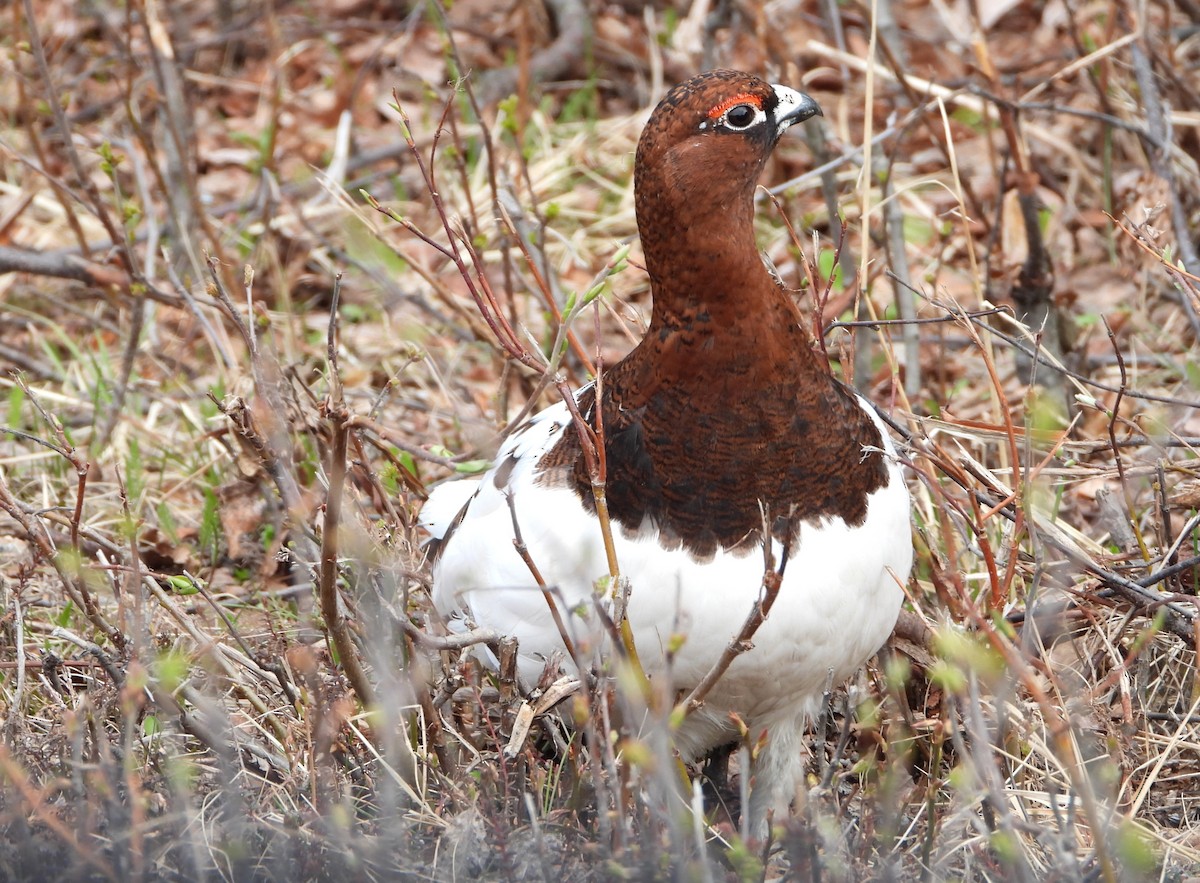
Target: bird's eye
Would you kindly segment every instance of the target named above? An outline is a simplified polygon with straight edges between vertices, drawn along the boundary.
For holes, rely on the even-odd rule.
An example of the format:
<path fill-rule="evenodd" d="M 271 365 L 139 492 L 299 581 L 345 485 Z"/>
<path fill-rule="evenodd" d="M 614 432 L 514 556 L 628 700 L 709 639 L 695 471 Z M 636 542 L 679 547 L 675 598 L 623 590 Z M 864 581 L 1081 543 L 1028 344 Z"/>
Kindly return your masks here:
<path fill-rule="evenodd" d="M 730 109 L 726 114 L 725 121 L 730 128 L 738 129 L 742 129 L 746 128 L 752 124 L 756 117 L 756 110 L 751 104 L 739 104 Z"/>

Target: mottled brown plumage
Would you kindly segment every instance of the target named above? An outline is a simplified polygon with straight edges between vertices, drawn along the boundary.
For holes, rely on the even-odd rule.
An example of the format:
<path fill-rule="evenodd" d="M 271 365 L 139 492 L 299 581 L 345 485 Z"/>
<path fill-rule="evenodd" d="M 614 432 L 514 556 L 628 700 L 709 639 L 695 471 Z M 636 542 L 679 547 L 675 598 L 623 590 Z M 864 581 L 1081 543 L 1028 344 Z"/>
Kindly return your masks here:
<path fill-rule="evenodd" d="M 710 111 L 726 102 L 731 81 L 770 112 L 776 99 L 769 84 L 737 72 L 724 72 L 677 86 L 663 101 L 639 143 L 635 166 L 636 211 L 653 297 L 652 319 L 643 340 L 627 357 L 606 372 L 602 383 L 610 515 L 629 532 L 656 527 L 665 545 L 680 544 L 703 558 L 721 549 L 753 548 L 760 540 L 763 508 L 771 514 L 775 536 L 792 538 L 798 524 L 830 516 L 858 525 L 865 518 L 868 494 L 888 482 L 879 432 L 852 394 L 826 371 L 814 354 L 795 305 L 764 267 L 753 238 L 754 188 L 779 133 L 762 125 L 749 133 L 701 127 Z M 593 506 L 590 481 L 573 428 L 542 463 L 544 482 L 571 482 L 587 506 Z M 596 398 L 592 390 L 581 396 L 581 409 L 591 418 Z"/>

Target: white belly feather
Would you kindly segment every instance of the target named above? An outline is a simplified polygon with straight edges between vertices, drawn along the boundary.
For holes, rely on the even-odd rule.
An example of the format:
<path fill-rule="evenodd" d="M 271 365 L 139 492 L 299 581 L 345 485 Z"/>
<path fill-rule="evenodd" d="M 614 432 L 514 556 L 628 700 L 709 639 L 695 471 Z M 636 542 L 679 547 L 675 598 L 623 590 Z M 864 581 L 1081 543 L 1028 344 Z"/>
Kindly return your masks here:
<path fill-rule="evenodd" d="M 872 412 L 888 455 L 889 483 L 871 494 L 865 523 L 853 528 L 836 518 L 803 525 L 773 609 L 753 637 L 753 648 L 737 657 L 706 700 L 706 714 L 684 725 L 676 740 L 683 753 L 695 758 L 733 734 L 721 723 L 735 710 L 751 728 L 770 727 L 802 717 L 829 683 L 844 680 L 880 647 L 895 624 L 912 559 L 908 494 L 886 430 Z M 455 481 L 438 487 L 421 515 L 435 537 L 443 536 L 472 484 L 476 487 L 467 512 L 434 565 L 434 604 L 443 612 L 463 610 L 473 621 L 519 639 L 521 674 L 532 682 L 541 674 L 547 656 L 564 648 L 544 597 L 513 545 L 512 515 L 505 494 L 511 494 L 523 538 L 547 585 L 553 587 L 573 637 L 582 647 L 603 640 L 591 620 L 569 612 L 593 609 L 594 586 L 609 574 L 600 527 L 572 490 L 535 483 L 535 463 L 554 443 L 570 418 L 561 403 L 544 411 L 506 441 L 496 457 L 499 465 L 514 453 L 518 458 L 501 489 L 491 472 L 465 488 Z M 761 596 L 764 564 L 761 551 L 738 555 L 722 552 L 702 562 L 683 549 L 664 550 L 651 535 L 631 537 L 614 524 L 613 536 L 622 574 L 631 582 L 628 611 L 639 656 L 652 679 L 670 678 L 672 688 L 689 690 L 709 671 Z M 666 649 L 674 644 L 678 649 L 666 672 Z"/>

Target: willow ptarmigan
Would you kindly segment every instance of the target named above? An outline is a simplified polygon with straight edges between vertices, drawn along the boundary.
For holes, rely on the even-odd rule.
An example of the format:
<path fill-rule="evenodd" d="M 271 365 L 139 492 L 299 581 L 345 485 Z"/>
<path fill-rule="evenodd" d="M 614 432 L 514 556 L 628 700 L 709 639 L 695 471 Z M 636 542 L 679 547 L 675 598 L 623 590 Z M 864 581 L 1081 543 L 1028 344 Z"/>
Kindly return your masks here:
<path fill-rule="evenodd" d="M 599 406 L 606 440 L 607 498 L 620 573 L 629 579 L 627 615 L 642 663 L 652 679 L 668 678 L 676 691 L 690 690 L 710 671 L 763 594 L 765 531 L 777 565 L 788 551 L 781 587 L 767 619 L 674 738 L 679 751 L 689 761 L 737 738 L 734 715 L 767 740 L 752 769 L 751 824 L 761 825 L 768 810 L 787 807 L 803 769 L 802 730 L 827 685 L 847 678 L 881 647 L 896 622 L 912 560 L 908 494 L 887 433 L 867 403 L 832 377 L 816 358 L 795 304 L 766 270 L 756 247 L 752 225 L 756 182 L 777 140 L 789 127 L 821 112 L 809 96 L 741 72 L 708 71 L 675 87 L 656 107 L 640 139 L 635 160 L 636 215 L 653 297 L 651 322 L 640 344 L 604 374 L 599 403 L 594 384 L 578 392 L 579 410 L 592 425 Z M 530 556 L 555 596 L 568 631 L 585 645 L 598 634 L 593 597 L 609 569 L 581 443 L 564 404 L 541 411 L 507 438 L 482 479 L 447 482 L 436 488 L 421 514 L 434 539 L 433 592 L 435 606 L 519 639 L 521 672 L 535 683 L 549 657 L 565 649 L 545 596 L 514 546 L 514 514 Z"/>

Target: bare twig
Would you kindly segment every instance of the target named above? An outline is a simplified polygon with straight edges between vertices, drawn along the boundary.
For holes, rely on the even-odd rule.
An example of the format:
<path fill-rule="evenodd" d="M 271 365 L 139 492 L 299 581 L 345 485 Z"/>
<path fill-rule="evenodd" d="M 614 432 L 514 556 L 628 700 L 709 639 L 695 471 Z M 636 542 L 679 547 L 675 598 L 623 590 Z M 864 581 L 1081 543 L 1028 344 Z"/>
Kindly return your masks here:
<path fill-rule="evenodd" d="M 51 427 L 59 441 L 59 446 L 48 445 L 66 459 L 74 469 L 77 478 L 75 505 L 70 520 L 70 544 L 77 555 L 79 551 L 79 533 L 90 463 L 81 455 L 68 437 L 60 420 L 45 410 L 38 396 L 19 375 L 16 379 L 19 386 L 39 413 L 43 420 Z"/>
<path fill-rule="evenodd" d="M 552 591 L 547 585 L 540 571 L 531 556 L 523 538 L 512 492 L 505 492 L 505 499 L 510 513 L 514 536 L 513 543 L 515 549 L 529 570 L 545 600 L 564 646 L 581 674 L 584 670 L 581 658 L 570 636 Z"/>
<path fill-rule="evenodd" d="M 1133 501 L 1126 474 L 1124 460 L 1116 443 L 1116 425 L 1120 412 L 1120 408 L 1127 386 L 1127 374 L 1124 359 L 1114 333 L 1106 317 L 1101 317 L 1109 340 L 1117 359 L 1121 383 L 1111 410 L 1108 426 L 1108 436 L 1118 473 L 1120 486 L 1124 502 L 1125 514 L 1136 538 L 1138 546 L 1144 559 L 1148 560 L 1151 556 L 1134 515 Z"/>
<path fill-rule="evenodd" d="M 357 648 L 351 636 L 338 591 L 338 552 L 342 502 L 346 477 L 346 458 L 348 431 L 337 354 L 340 277 L 335 283 L 331 306 L 327 345 L 328 374 L 330 391 L 323 410 L 331 425 L 333 441 L 327 466 L 327 492 L 321 542 L 318 590 L 322 613 L 349 681 L 361 704 L 369 709 L 375 702 L 375 692 L 367 677 Z"/>
<path fill-rule="evenodd" d="M 769 513 L 764 513 L 764 544 L 765 568 L 760 595 L 738 631 L 725 647 L 717 660 L 686 697 L 677 704 L 672 715 L 674 723 L 679 724 L 689 714 L 701 707 L 705 698 L 737 657 L 752 648 L 752 638 L 765 621 L 778 596 L 789 558 L 788 540 L 784 541 L 778 566 L 772 561 Z"/>
<path fill-rule="evenodd" d="M 128 274 L 123 270 L 66 252 L 41 252 L 0 245 L 0 274 L 13 272 L 49 277 L 75 280 L 102 289 L 115 288 L 121 290 L 128 290 L 130 282 Z"/>

